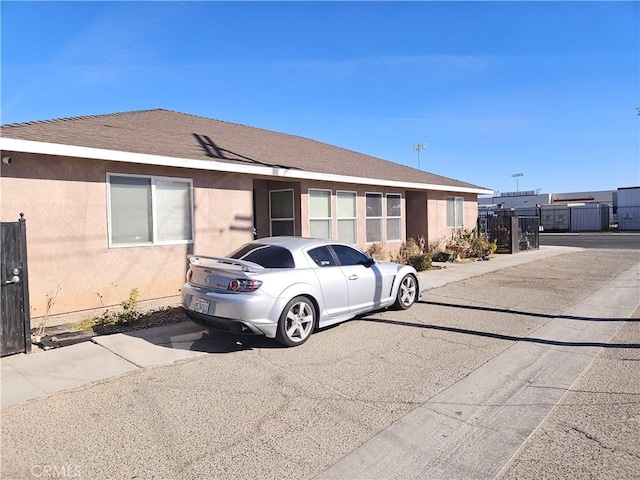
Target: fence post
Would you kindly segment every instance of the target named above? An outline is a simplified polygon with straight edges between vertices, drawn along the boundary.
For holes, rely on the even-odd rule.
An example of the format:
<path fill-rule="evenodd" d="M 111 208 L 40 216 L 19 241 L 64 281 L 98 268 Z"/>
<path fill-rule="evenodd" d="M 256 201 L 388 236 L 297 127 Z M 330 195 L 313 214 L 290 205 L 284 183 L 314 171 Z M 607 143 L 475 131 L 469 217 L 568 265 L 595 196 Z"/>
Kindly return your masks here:
<path fill-rule="evenodd" d="M 29 298 L 28 275 L 27 247 L 26 226 L 26 221 L 24 217 L 24 213 L 20 213 L 19 226 L 20 233 L 21 253 L 20 252 L 23 267 L 22 278 L 23 301 L 24 315 L 24 325 L 25 347 L 26 353 L 30 353 L 32 348 L 31 336 L 30 313 L 30 303 Z"/>

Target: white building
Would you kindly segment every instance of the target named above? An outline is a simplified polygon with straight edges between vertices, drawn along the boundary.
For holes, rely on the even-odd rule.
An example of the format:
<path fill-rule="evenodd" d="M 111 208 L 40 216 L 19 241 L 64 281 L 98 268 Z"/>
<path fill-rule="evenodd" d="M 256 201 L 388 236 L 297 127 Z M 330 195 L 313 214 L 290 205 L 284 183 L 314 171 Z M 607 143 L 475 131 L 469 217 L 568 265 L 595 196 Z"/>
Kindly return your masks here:
<path fill-rule="evenodd" d="M 539 218 L 542 229 L 549 231 L 602 231 L 618 225 L 619 230 L 640 231 L 640 186 L 614 190 L 541 194 L 537 191 L 503 192 L 499 195 L 478 197 L 478 206 L 480 214 L 498 214 L 510 211 L 516 216 L 535 216 Z"/>
<path fill-rule="evenodd" d="M 478 205 L 495 205 L 499 208 L 511 209 L 512 208 L 534 208 L 539 205 L 579 205 L 596 204 L 613 206 L 617 192 L 616 190 L 608 190 L 606 191 L 574 192 L 564 193 L 553 193 L 541 194 L 535 191 L 509 192 L 503 192 L 498 196 L 480 196 L 478 199 Z"/>

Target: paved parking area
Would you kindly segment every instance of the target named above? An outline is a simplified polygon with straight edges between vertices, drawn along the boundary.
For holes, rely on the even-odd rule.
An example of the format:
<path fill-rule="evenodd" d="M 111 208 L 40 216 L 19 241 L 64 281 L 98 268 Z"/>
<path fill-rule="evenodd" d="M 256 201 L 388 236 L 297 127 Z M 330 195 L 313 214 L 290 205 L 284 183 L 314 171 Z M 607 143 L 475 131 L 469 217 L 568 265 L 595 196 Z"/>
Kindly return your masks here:
<path fill-rule="evenodd" d="M 612 408 L 598 431 L 589 430 L 587 409 L 580 402 L 566 403 L 587 425 L 575 421 L 575 431 L 603 440 L 603 434 L 624 424 L 629 430 L 640 414 L 634 391 L 621 389 L 622 382 L 605 387 L 576 389 L 575 378 L 594 382 L 592 375 L 608 376 L 593 367 L 606 351 L 604 373 L 624 362 L 627 383 L 639 375 L 638 362 L 624 360 L 636 358 L 640 342 L 636 330 L 622 330 L 637 304 L 640 252 L 590 250 L 567 253 L 457 281 L 429 290 L 423 302 L 404 312 L 380 312 L 318 332 L 303 346 L 287 350 L 270 341 L 251 337 L 209 336 L 202 331 L 162 332 L 151 346 L 140 342 L 140 334 L 110 339 L 103 345 L 121 353 L 134 369 L 87 385 L 7 407 L 2 410 L 2 478 L 34 478 L 34 467 L 71 468 L 82 478 L 345 478 L 338 469 L 355 473 L 347 478 L 429 478 L 434 466 L 451 468 L 449 478 L 492 478 L 499 473 L 510 478 L 523 478 L 546 443 L 554 444 L 561 459 L 563 441 L 549 441 L 545 432 L 563 432 L 554 426 L 564 421 L 561 405 L 568 395 L 590 393 L 608 405 L 621 393 L 627 393 L 625 412 Z M 639 467 L 637 427 L 634 435 L 612 438 L 627 470 Z M 376 442 L 391 438 L 405 443 L 407 449 L 387 449 L 384 454 L 361 455 Z M 172 364 L 153 365 L 159 343 L 181 350 Z M 487 461 L 471 462 L 475 470 L 465 470 L 462 452 L 488 446 Z M 631 300 L 618 297 L 602 314 L 598 291 L 607 298 L 627 292 Z M 445 419 L 436 430 L 421 421 L 423 416 Z M 414 430 L 415 436 L 395 435 L 405 423 Z M 557 464 L 550 460 L 540 476 L 551 476 Z M 556 368 L 550 370 L 546 359 L 555 358 Z M 494 394 L 486 396 L 487 385 L 495 385 Z M 148 349 L 147 361 L 138 356 L 143 349 Z M 517 368 L 528 357 L 530 368 Z"/>

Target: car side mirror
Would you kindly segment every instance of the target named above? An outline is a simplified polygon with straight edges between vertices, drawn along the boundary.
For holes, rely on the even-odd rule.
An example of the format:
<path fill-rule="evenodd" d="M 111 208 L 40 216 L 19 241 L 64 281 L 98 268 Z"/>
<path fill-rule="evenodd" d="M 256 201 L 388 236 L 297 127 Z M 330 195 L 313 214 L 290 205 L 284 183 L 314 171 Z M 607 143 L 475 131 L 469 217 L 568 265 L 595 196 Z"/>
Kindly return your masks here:
<path fill-rule="evenodd" d="M 367 268 L 368 268 L 372 267 L 375 263 L 375 259 L 371 257 L 368 257 L 367 259 L 361 262 L 361 264 Z"/>

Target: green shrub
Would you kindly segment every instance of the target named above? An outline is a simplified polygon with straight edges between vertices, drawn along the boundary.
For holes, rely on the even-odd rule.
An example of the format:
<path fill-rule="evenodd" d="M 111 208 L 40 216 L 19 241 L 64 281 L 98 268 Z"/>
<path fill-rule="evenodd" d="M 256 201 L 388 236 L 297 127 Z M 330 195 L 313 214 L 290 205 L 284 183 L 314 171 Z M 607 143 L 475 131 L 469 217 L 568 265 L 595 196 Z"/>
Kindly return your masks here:
<path fill-rule="evenodd" d="M 125 300 L 121 302 L 122 311 L 111 311 L 107 310 L 99 317 L 93 320 L 93 328 L 99 331 L 102 329 L 109 328 L 114 326 L 133 325 L 140 323 L 145 319 L 145 314 L 140 311 L 138 307 L 138 302 L 140 295 L 138 288 L 133 288 L 130 292 L 129 297 Z"/>
<path fill-rule="evenodd" d="M 409 257 L 409 264 L 415 268 L 417 272 L 430 269 L 432 266 L 432 258 L 430 254 L 422 253 L 418 255 L 413 255 Z"/>

